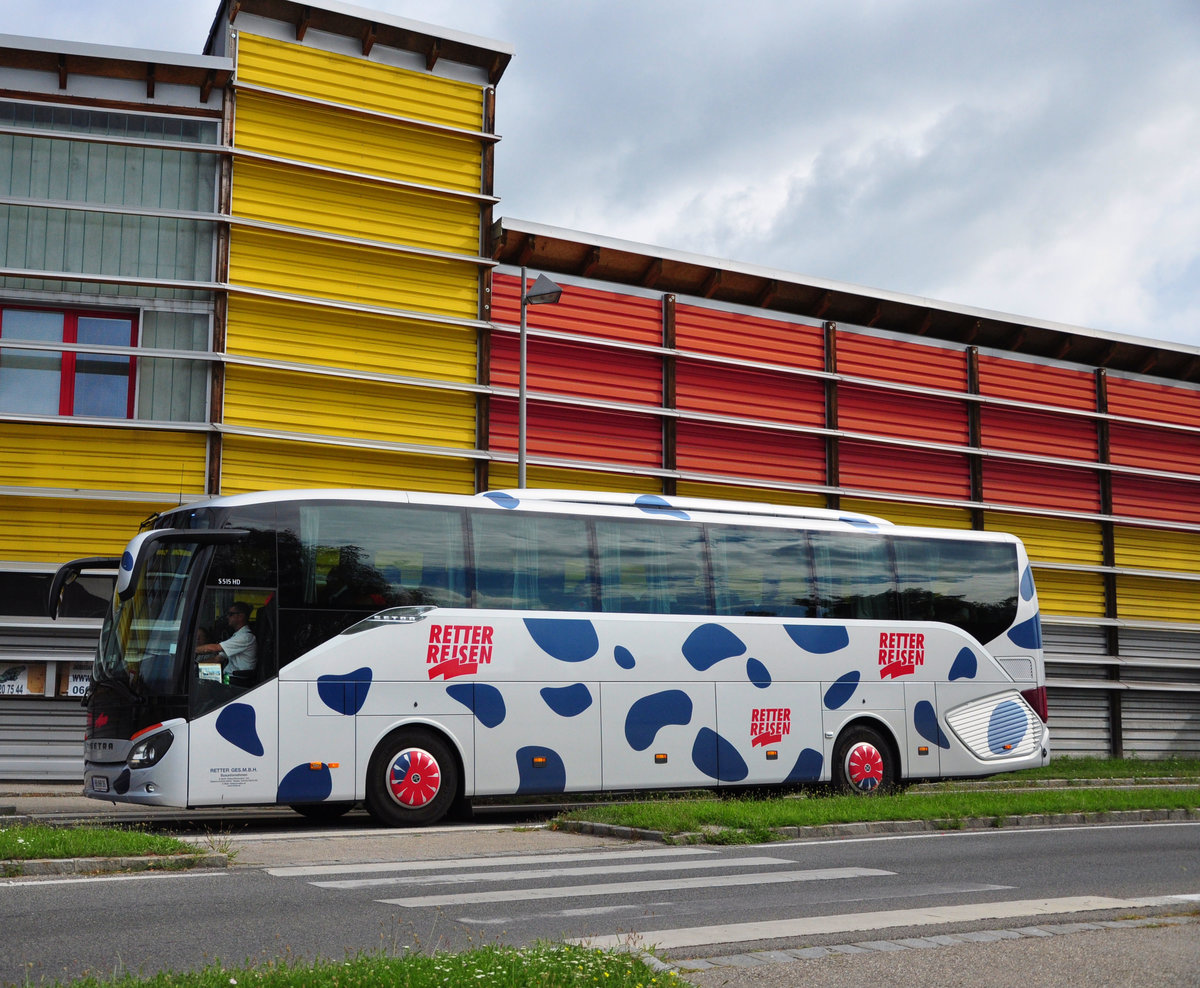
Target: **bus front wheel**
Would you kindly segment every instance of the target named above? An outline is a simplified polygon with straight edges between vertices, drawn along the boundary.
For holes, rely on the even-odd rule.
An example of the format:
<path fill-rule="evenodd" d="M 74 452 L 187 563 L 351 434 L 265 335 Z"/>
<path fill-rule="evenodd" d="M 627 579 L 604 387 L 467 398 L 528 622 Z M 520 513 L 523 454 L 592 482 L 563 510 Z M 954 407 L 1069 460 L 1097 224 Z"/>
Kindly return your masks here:
<path fill-rule="evenodd" d="M 458 774 L 457 763 L 448 745 L 438 737 L 423 731 L 401 730 L 388 737 L 376 750 L 370 762 L 366 787 L 366 803 L 368 811 L 379 822 L 388 826 L 410 826 L 431 824 L 442 818 L 453 803 L 458 789 Z"/>
<path fill-rule="evenodd" d="M 844 792 L 863 795 L 885 793 L 893 790 L 897 783 L 897 763 L 891 746 L 880 732 L 870 727 L 860 725 L 849 728 L 841 735 L 835 748 L 832 768 L 834 786 Z"/>

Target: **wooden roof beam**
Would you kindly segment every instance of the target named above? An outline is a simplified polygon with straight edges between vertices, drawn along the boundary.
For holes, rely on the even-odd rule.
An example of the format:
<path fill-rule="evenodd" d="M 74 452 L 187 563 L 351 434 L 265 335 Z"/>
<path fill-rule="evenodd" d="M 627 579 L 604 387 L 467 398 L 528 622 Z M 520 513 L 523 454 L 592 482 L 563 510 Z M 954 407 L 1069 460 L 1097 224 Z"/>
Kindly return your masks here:
<path fill-rule="evenodd" d="M 441 41 L 438 39 L 434 39 L 425 54 L 426 58 L 426 71 L 432 71 L 441 55 Z"/>
<path fill-rule="evenodd" d="M 303 41 L 312 20 L 312 11 L 311 7 L 306 6 L 301 9 L 296 26 L 296 39 L 298 42 Z"/>
<path fill-rule="evenodd" d="M 148 63 L 146 71 L 147 95 L 148 100 L 154 98 L 155 93 L 156 75 L 156 67 L 155 63 Z"/>
<path fill-rule="evenodd" d="M 764 286 L 755 298 L 755 305 L 760 308 L 769 308 L 778 296 L 780 287 L 777 279 L 766 279 Z"/>
<path fill-rule="evenodd" d="M 68 75 L 66 56 L 61 53 L 58 57 L 58 68 L 59 88 L 64 91 L 67 87 Z"/>
<path fill-rule="evenodd" d="M 207 103 L 216 84 L 216 74 L 215 70 L 209 70 L 206 75 L 200 87 L 200 97 L 202 103 Z"/>
<path fill-rule="evenodd" d="M 580 272 L 583 277 L 591 277 L 598 268 L 601 262 L 601 252 L 600 248 L 595 246 L 589 249 L 580 267 Z"/>
<path fill-rule="evenodd" d="M 364 29 L 362 39 L 362 53 L 364 57 L 368 57 L 377 39 L 377 23 L 369 23 Z"/>
<path fill-rule="evenodd" d="M 645 287 L 651 289 L 655 288 L 662 276 L 663 272 L 663 260 L 660 258 L 652 258 L 647 266 L 643 271 L 639 279 L 640 284 Z"/>
<path fill-rule="evenodd" d="M 536 241 L 534 237 L 530 236 L 523 240 L 517 261 L 517 264 L 523 267 L 528 267 L 533 259 L 536 245 Z M 523 292 L 525 286 L 521 286 Z"/>
<path fill-rule="evenodd" d="M 722 284 L 724 272 L 718 268 L 714 268 L 710 272 L 702 284 L 699 293 L 701 297 L 708 298 L 712 298 L 720 288 Z"/>

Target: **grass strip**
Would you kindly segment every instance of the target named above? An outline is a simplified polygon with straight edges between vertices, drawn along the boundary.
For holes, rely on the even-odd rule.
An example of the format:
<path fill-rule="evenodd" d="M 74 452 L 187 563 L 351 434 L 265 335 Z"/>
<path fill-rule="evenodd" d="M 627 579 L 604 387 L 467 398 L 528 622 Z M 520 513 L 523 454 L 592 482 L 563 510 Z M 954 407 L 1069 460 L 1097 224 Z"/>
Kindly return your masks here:
<path fill-rule="evenodd" d="M 258 988 L 287 988 L 316 985 L 349 988 L 425 988 L 449 985 L 476 985 L 491 988 L 569 988 L 602 985 L 606 988 L 659 988 L 664 985 L 685 988 L 690 984 L 673 972 L 657 972 L 632 953 L 543 943 L 527 947 L 487 946 L 460 953 L 443 953 L 397 957 L 358 957 L 341 962 L 273 963 L 241 968 L 211 967 L 192 973 L 165 972 L 148 976 L 130 973 L 108 979 L 86 978 L 68 983 L 74 988 L 223 988 L 252 985 Z"/>
<path fill-rule="evenodd" d="M 988 781 L 992 783 L 1018 782 L 1022 780 L 1062 780 L 1069 782 L 1076 779 L 1128 779 L 1163 778 L 1200 779 L 1200 759 L 1175 757 L 1151 760 L 1132 757 L 1117 759 L 1089 756 L 1053 757 L 1049 765 L 990 777 Z"/>
<path fill-rule="evenodd" d="M 89 827 L 57 827 L 35 824 L 22 824 L 0 829 L 0 860 L 61 859 L 65 858 L 193 855 L 197 853 L 195 847 L 173 837 L 126 829 Z"/>
<path fill-rule="evenodd" d="M 877 821 L 932 820 L 960 821 L 967 818 L 997 818 L 1035 814 L 1090 813 L 1132 810 L 1180 809 L 1196 812 L 1200 809 L 1200 786 L 1187 789 L 1148 788 L 1133 790 L 1079 789 L 1026 792 L 997 791 L 920 794 L 907 792 L 869 797 L 808 795 L 784 798 L 755 798 L 729 799 L 707 798 L 669 800 L 621 805 L 600 805 L 561 814 L 556 820 L 590 821 L 657 831 L 670 835 L 688 834 L 718 828 L 731 832 L 724 839 L 730 842 L 740 833 L 748 843 L 773 839 L 780 828 Z"/>

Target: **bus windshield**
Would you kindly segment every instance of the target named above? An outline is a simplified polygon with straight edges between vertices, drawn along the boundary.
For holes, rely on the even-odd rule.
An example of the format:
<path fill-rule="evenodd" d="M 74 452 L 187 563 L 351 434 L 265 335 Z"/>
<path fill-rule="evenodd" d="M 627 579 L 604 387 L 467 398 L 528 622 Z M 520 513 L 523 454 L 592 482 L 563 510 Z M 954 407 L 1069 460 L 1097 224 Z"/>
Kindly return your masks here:
<path fill-rule="evenodd" d="M 179 677 L 179 662 L 187 660 L 187 650 L 180 647 L 185 615 L 185 600 L 189 576 L 195 566 L 199 547 L 197 543 L 160 542 L 138 575 L 132 595 L 123 601 L 115 594 L 103 624 L 93 674 L 96 683 L 119 681 L 138 694 L 161 694 L 175 692 Z"/>

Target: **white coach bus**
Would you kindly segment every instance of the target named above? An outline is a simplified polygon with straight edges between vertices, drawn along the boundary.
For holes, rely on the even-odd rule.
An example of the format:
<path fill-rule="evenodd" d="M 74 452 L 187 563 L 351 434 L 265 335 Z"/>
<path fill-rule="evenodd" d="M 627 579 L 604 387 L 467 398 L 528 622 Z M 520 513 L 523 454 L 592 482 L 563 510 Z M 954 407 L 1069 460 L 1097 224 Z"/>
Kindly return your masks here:
<path fill-rule="evenodd" d="M 877 518 L 837 511 L 647 495 L 525 490 L 467 496 L 313 489 L 219 497 L 163 513 L 129 543 L 99 643 L 89 696 L 84 785 L 88 796 L 131 803 L 185 807 L 284 804 L 312 817 L 334 817 L 360 802 L 385 825 L 428 824 L 475 797 L 691 787 L 774 787 L 826 782 L 856 792 L 885 791 L 903 780 L 982 775 L 1047 764 L 1050 751 L 1038 605 L 1028 560 L 1019 539 L 1003 534 L 899 527 Z M 94 557 L 60 567 L 51 592 L 51 613 L 74 575 L 107 562 Z"/>

